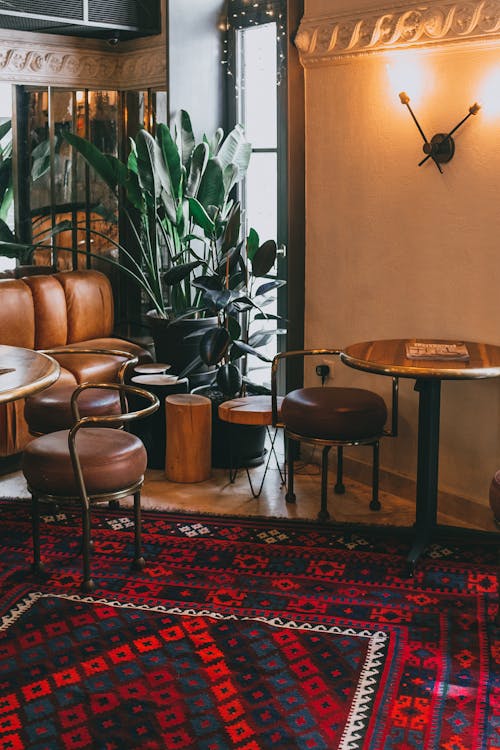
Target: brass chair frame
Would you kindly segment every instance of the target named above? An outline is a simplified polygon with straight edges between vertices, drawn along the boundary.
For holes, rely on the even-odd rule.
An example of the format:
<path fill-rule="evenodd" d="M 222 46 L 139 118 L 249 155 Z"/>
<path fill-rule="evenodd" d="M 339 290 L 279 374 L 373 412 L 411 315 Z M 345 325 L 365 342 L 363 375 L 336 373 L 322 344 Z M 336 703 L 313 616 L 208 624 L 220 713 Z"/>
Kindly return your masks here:
<path fill-rule="evenodd" d="M 379 444 L 382 437 L 396 437 L 398 433 L 398 407 L 399 377 L 392 377 L 392 414 L 390 430 L 383 430 L 380 434 L 354 440 L 327 440 L 299 434 L 287 429 L 278 418 L 277 389 L 277 378 L 280 361 L 294 357 L 317 356 L 340 356 L 342 349 L 306 349 L 287 351 L 279 353 L 273 358 L 271 376 L 272 422 L 273 426 L 284 426 L 284 431 L 286 443 L 286 458 L 288 466 L 288 474 L 287 491 L 285 497 L 287 503 L 296 503 L 296 496 L 294 490 L 294 455 L 298 445 L 301 442 L 322 448 L 321 469 L 321 503 L 318 519 L 322 521 L 329 520 L 330 516 L 327 505 L 328 463 L 329 453 L 332 447 L 337 446 L 337 475 L 334 490 L 336 494 L 343 494 L 345 490 L 343 479 L 343 447 L 362 445 L 373 445 L 372 498 L 370 505 L 370 509 L 375 511 L 380 509 L 379 494 Z"/>
<path fill-rule="evenodd" d="M 55 495 L 38 492 L 28 485 L 32 498 L 33 562 L 32 569 L 36 574 L 44 572 L 41 556 L 39 508 L 39 501 L 60 503 L 81 501 L 82 523 L 83 590 L 90 593 L 95 586 L 90 573 L 90 508 L 92 504 L 113 500 L 113 502 L 133 494 L 134 501 L 134 558 L 132 564 L 132 569 L 142 569 L 145 563 L 142 553 L 140 499 L 143 477 L 135 484 L 116 491 L 90 495 L 87 491 L 75 440 L 80 429 L 90 425 L 112 425 L 114 429 L 119 424 L 127 425 L 130 421 L 148 416 L 158 409 L 159 402 L 156 396 L 143 389 L 121 383 L 85 383 L 76 387 L 71 399 L 71 407 L 75 422 L 68 434 L 68 447 L 74 474 L 79 490 L 79 495 Z M 112 390 L 118 390 L 125 403 L 124 413 L 108 415 L 81 417 L 78 408 L 78 395 L 89 388 Z M 149 406 L 132 412 L 127 411 L 126 393 L 134 394 L 150 402 Z"/>

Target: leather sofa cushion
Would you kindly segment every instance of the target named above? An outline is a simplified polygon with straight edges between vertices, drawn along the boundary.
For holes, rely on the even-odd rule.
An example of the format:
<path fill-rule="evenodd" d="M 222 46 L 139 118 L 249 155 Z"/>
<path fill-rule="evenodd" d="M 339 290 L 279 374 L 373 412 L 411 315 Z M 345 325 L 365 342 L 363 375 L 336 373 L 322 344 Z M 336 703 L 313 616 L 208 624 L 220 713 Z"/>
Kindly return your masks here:
<path fill-rule="evenodd" d="M 68 429 L 75 423 L 71 406 L 71 398 L 76 385 L 65 385 L 58 382 L 41 392 L 28 397 L 25 402 L 24 416 L 32 434 L 43 434 Z M 78 395 L 78 405 L 80 416 L 103 416 L 122 413 L 119 394 L 115 391 L 100 389 L 88 389 Z"/>
<path fill-rule="evenodd" d="M 34 305 L 31 290 L 22 280 L 2 279 L 0 283 L 0 297 L 1 301 L 0 320 L 0 344 L 9 345 L 33 349 L 35 344 L 34 337 L 35 322 L 34 317 Z"/>
<path fill-rule="evenodd" d="M 63 368 L 71 372 L 79 383 L 86 382 L 98 382 L 115 381 L 118 369 L 125 359 L 109 355 L 61 354 L 53 354 Z M 89 348 L 125 351 L 138 356 L 141 361 L 151 361 L 151 356 L 149 352 L 134 343 L 109 337 L 111 338 L 93 339 L 72 344 L 72 348 Z"/>
<path fill-rule="evenodd" d="M 88 270 L 84 273 L 76 271 L 59 273 L 54 276 L 62 285 L 66 299 L 67 317 L 67 344 L 103 337 L 108 337 L 112 333 L 114 321 L 113 298 L 111 285 L 108 278 L 102 273 L 92 270 Z"/>
<path fill-rule="evenodd" d="M 68 329 L 65 291 L 55 276 L 42 275 L 25 277 L 24 282 L 31 290 L 33 297 L 36 312 L 35 349 L 43 349 L 66 345 Z"/>

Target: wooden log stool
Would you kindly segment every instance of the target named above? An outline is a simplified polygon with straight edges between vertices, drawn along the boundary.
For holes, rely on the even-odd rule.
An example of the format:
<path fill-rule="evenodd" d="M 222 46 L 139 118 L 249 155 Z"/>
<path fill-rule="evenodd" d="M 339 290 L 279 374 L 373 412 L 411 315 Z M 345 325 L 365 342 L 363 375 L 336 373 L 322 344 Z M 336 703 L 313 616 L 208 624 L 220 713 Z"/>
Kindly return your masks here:
<path fill-rule="evenodd" d="M 227 401 L 219 405 L 218 414 L 220 419 L 232 425 L 265 426 L 270 444 L 270 448 L 259 488 L 255 491 L 248 466 L 244 467 L 247 475 L 252 495 L 255 499 L 260 496 L 272 456 L 273 456 L 283 485 L 286 481 L 279 463 L 275 448 L 275 444 L 278 426 L 272 434 L 270 428 L 273 424 L 272 413 L 272 405 L 270 396 L 261 395 L 238 398 Z M 230 456 L 230 468 L 229 473 L 231 484 L 235 481 L 238 469 L 238 457 L 233 454 L 233 444 L 231 440 L 229 444 Z M 278 397 L 278 419 L 283 398 Z"/>
<path fill-rule="evenodd" d="M 165 471 L 166 476 L 170 481 L 182 483 L 194 483 L 203 481 L 211 477 L 211 439 L 212 405 L 210 400 L 206 397 L 193 394 L 174 394 L 166 397 L 165 404 L 166 426 L 166 448 Z"/>

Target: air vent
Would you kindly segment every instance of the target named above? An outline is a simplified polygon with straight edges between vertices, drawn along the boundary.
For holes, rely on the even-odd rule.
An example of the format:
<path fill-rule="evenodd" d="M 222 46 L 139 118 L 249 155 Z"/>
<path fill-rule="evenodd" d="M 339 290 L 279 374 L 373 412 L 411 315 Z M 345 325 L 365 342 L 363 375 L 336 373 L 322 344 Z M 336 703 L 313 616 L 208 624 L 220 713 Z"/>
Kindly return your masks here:
<path fill-rule="evenodd" d="M 14 0 L 0 0 L 0 28 L 17 30 L 69 35 L 92 38 L 109 38 L 111 32 L 118 32 L 119 38 L 123 40 L 160 33 L 161 29 L 160 0 Z"/>

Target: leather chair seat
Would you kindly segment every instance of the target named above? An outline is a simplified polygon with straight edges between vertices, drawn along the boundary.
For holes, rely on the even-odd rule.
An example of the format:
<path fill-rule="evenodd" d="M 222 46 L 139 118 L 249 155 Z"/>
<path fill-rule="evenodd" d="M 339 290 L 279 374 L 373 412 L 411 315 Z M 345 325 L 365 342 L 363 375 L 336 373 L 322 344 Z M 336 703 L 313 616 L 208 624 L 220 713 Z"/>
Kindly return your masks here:
<path fill-rule="evenodd" d="M 387 418 L 387 410 L 384 400 L 377 394 L 365 389 L 337 387 L 311 387 L 294 390 L 285 396 L 281 409 L 281 420 L 289 431 L 302 435 L 324 440 L 355 441 L 381 435 Z"/>
<path fill-rule="evenodd" d="M 76 385 L 60 383 L 58 380 L 57 383 L 41 392 L 27 398 L 25 403 L 24 416 L 32 434 L 43 434 L 67 429 L 73 424 L 74 420 L 71 409 L 71 397 Z M 79 411 L 81 416 L 100 416 L 112 414 L 120 414 L 121 410 L 119 394 L 115 391 L 96 389 L 91 389 L 82 393 L 78 400 Z"/>
<path fill-rule="evenodd" d="M 88 428 L 79 432 L 76 437 L 76 445 L 88 494 L 104 494 L 117 491 L 137 483 L 145 473 L 147 462 L 147 454 L 141 439 L 125 431 L 107 428 Z M 67 496 L 79 496 L 79 490 L 75 477 L 68 446 L 68 431 L 64 430 L 41 436 L 28 444 L 23 453 L 22 469 L 30 488 L 40 494 Z"/>

